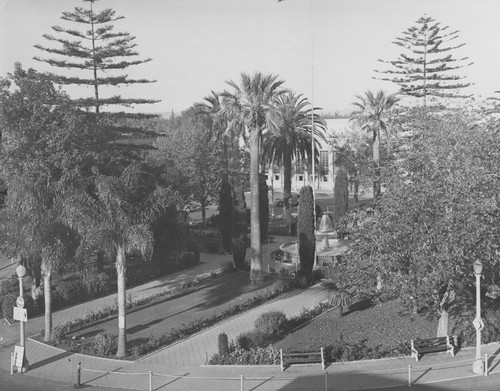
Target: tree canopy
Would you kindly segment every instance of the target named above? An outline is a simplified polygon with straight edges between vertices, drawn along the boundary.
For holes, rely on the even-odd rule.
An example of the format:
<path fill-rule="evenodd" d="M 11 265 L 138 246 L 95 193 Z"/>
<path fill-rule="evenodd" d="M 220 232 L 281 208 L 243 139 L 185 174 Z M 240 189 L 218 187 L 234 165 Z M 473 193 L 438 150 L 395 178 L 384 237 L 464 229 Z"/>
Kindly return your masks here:
<path fill-rule="evenodd" d="M 466 77 L 450 73 L 472 64 L 467 57 L 455 58 L 452 53 L 466 44 L 453 44 L 459 36 L 459 31 L 449 31 L 449 26 L 443 26 L 430 16 L 422 16 L 413 25 L 403 32 L 401 37 L 397 37 L 393 43 L 406 50 L 395 60 L 390 61 L 384 60 L 379 60 L 380 62 L 391 65 L 391 69 L 374 71 L 382 76 L 374 77 L 382 80 L 389 81 L 400 85 L 400 94 L 423 99 L 423 106 L 427 106 L 427 97 L 452 98 L 471 96 L 459 93 L 471 83 L 461 82 Z"/>

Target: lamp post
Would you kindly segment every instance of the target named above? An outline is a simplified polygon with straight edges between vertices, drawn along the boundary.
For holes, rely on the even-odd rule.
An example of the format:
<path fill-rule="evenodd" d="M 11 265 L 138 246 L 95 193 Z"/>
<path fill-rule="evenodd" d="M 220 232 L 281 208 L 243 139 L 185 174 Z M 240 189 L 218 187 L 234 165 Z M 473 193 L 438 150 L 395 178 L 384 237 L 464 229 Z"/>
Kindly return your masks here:
<path fill-rule="evenodd" d="M 476 330 L 476 355 L 475 359 L 473 363 L 473 372 L 476 374 L 482 374 L 484 371 L 484 367 L 483 362 L 481 356 L 481 331 L 484 326 L 484 324 L 481 318 L 480 288 L 480 279 L 483 267 L 482 263 L 477 259 L 473 264 L 474 271 L 476 279 L 476 317 L 473 322 L 474 326 Z"/>
<path fill-rule="evenodd" d="M 21 373 L 27 372 L 29 365 L 26 355 L 25 340 L 25 328 L 24 321 L 20 320 L 20 347 L 23 348 L 23 354 L 22 365 L 17 370 Z M 24 305 L 23 294 L 24 296 L 23 283 L 23 279 L 26 274 L 26 269 L 23 265 L 19 265 L 16 269 L 16 273 L 18 277 L 19 283 L 19 296 L 17 300 L 17 306 L 22 308 Z"/>

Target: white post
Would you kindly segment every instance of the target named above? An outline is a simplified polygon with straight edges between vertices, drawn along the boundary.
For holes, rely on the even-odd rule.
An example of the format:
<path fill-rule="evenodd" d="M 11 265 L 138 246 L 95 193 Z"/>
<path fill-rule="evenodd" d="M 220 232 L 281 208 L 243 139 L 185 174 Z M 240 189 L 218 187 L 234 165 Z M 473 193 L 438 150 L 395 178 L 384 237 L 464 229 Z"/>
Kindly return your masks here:
<path fill-rule="evenodd" d="M 408 387 L 411 387 L 412 383 L 411 367 L 411 365 L 408 365 Z"/>
<path fill-rule="evenodd" d="M 11 352 L 10 370 L 10 374 L 12 375 L 13 374 L 14 362 L 14 352 Z"/>
<path fill-rule="evenodd" d="M 153 390 L 152 381 L 152 372 L 150 369 L 149 374 L 149 391 L 152 391 Z"/>
<path fill-rule="evenodd" d="M 244 376 L 243 373 L 240 377 L 241 387 L 240 386 L 241 391 L 244 391 Z"/>
<path fill-rule="evenodd" d="M 328 391 L 328 371 L 326 370 L 324 371 L 325 375 L 325 391 Z"/>
<path fill-rule="evenodd" d="M 489 354 L 485 353 L 485 357 L 484 362 L 485 365 L 484 370 L 484 376 L 488 376 L 488 355 Z"/>
<path fill-rule="evenodd" d="M 476 317 L 473 322 L 476 329 L 476 355 L 475 359 L 473 363 L 473 372 L 476 374 L 483 374 L 484 368 L 482 359 L 481 354 L 481 331 L 483 327 L 483 322 L 481 318 L 481 314 L 480 287 L 480 280 L 482 269 L 482 265 L 480 261 L 475 261 L 473 265 L 476 279 Z"/>

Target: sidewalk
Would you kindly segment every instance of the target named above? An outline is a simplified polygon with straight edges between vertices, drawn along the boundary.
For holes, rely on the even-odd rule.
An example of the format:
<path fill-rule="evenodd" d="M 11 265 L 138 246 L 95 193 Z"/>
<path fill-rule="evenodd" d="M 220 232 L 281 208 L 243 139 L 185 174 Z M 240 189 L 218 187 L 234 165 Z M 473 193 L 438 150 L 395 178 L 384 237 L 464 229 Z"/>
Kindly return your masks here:
<path fill-rule="evenodd" d="M 201 253 L 201 260 L 200 265 L 175 273 L 161 277 L 143 285 L 127 289 L 127 298 L 136 299 L 152 296 L 179 285 L 183 282 L 192 280 L 197 277 L 203 277 L 209 275 L 211 271 L 220 270 L 223 263 L 232 260 L 230 256 L 221 255 L 215 254 Z M 53 326 L 69 321 L 83 317 L 86 313 L 95 311 L 101 308 L 108 306 L 115 305 L 116 301 L 116 293 L 107 296 L 73 306 L 57 310 L 53 314 Z M 14 344 L 19 340 L 19 324 L 16 322 L 9 326 L 2 323 L 0 325 L 0 336 L 2 339 L 0 342 L 0 348 Z M 44 317 L 41 315 L 28 320 L 25 326 L 25 336 L 29 337 L 40 333 L 40 330 L 44 329 Z"/>
<path fill-rule="evenodd" d="M 243 381 L 243 389 L 258 391 L 285 390 L 295 391 L 310 390 L 325 390 L 325 379 L 328 385 L 327 389 L 338 391 L 387 389 L 404 390 L 408 388 L 409 367 L 411 364 L 411 374 L 412 388 L 420 390 L 498 390 L 500 379 L 500 364 L 498 356 L 489 359 L 490 376 L 486 376 L 472 374 L 472 362 L 475 356 L 474 348 L 461 350 L 455 357 L 442 353 L 425 355 L 418 363 L 409 357 L 331 364 L 326 369 L 326 374 L 318 364 L 292 366 L 281 372 L 279 366 L 188 366 L 175 368 L 157 365 L 147 365 L 125 361 L 104 359 L 67 353 L 32 340 L 28 340 L 27 345 L 28 358 L 31 364 L 31 370 L 24 375 L 11 375 L 41 378 L 75 384 L 78 362 L 82 364 L 81 383 L 86 387 L 106 387 L 124 389 L 149 390 L 150 370 L 153 390 L 181 391 L 199 389 L 206 391 L 239 390 Z M 500 353 L 500 344 L 496 343 L 483 346 L 482 351 L 490 356 Z M 0 362 L 3 369 L 10 358 L 10 353 L 3 348 L 0 352 Z"/>

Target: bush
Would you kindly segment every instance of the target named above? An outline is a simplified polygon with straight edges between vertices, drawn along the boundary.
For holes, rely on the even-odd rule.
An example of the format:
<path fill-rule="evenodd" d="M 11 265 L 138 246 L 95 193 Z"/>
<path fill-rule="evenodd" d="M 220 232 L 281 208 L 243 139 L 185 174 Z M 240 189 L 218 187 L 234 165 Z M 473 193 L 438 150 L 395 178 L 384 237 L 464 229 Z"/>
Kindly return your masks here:
<path fill-rule="evenodd" d="M 469 316 L 461 316 L 457 318 L 450 334 L 458 336 L 462 346 L 474 346 L 476 342 L 476 331 L 473 325 L 474 314 L 470 314 Z M 485 326 L 482 331 L 482 343 L 486 343 L 498 341 L 500 340 L 500 309 L 487 309 L 484 313 L 482 318 Z"/>
<path fill-rule="evenodd" d="M 60 344 L 65 342 L 67 340 L 71 327 L 71 325 L 68 321 L 64 323 L 56 326 L 52 328 L 51 338 L 51 342 L 56 344 Z"/>
<path fill-rule="evenodd" d="M 3 317 L 8 320 L 11 321 L 13 320 L 13 307 L 16 306 L 16 296 L 13 294 L 8 294 L 3 297 L 2 302 L 2 309 Z"/>
<path fill-rule="evenodd" d="M 235 350 L 226 356 L 221 356 L 217 353 L 209 360 L 209 364 L 214 365 L 278 365 L 280 362 L 280 351 L 272 345 L 265 348 L 256 348 L 248 350 L 235 349 Z"/>
<path fill-rule="evenodd" d="M 266 313 L 261 314 L 255 321 L 255 328 L 258 332 L 263 334 L 265 336 L 279 337 L 285 334 L 287 327 L 288 322 L 285 314 L 281 311 L 271 311 Z"/>
<path fill-rule="evenodd" d="M 93 336 L 91 343 L 86 346 L 85 353 L 99 357 L 109 357 L 113 355 L 116 348 L 116 337 L 108 332 L 98 333 L 94 338 Z"/>
<path fill-rule="evenodd" d="M 103 272 L 99 273 L 93 270 L 85 270 L 82 277 L 82 284 L 87 295 L 93 297 L 100 294 L 105 292 L 108 287 L 110 278 L 107 274 Z"/>
<path fill-rule="evenodd" d="M 233 262 L 229 261 L 227 261 L 222 264 L 222 272 L 225 273 L 233 273 L 237 271 L 235 267 L 234 266 Z"/>
<path fill-rule="evenodd" d="M 229 352 L 229 345 L 228 338 L 226 333 L 220 333 L 218 336 L 218 352 L 220 356 L 226 356 Z"/>
<path fill-rule="evenodd" d="M 70 304 L 80 299 L 85 295 L 85 290 L 83 285 L 81 281 L 77 280 L 71 280 L 67 281 L 60 281 L 55 287 L 55 294 L 54 301 L 59 301 L 63 304 Z"/>
<path fill-rule="evenodd" d="M 2 297 L 8 294 L 17 294 L 19 291 L 18 280 L 16 275 L 12 275 L 7 279 L 0 282 L 0 297 Z"/>
<path fill-rule="evenodd" d="M 27 311 L 27 314 L 29 318 L 35 314 L 35 301 L 30 294 L 25 294 L 23 295 L 24 303 L 24 307 Z"/>

